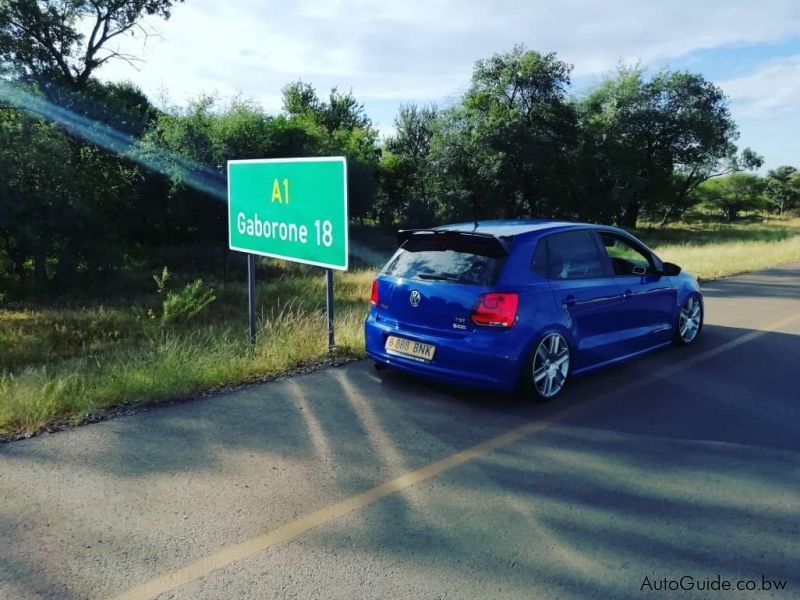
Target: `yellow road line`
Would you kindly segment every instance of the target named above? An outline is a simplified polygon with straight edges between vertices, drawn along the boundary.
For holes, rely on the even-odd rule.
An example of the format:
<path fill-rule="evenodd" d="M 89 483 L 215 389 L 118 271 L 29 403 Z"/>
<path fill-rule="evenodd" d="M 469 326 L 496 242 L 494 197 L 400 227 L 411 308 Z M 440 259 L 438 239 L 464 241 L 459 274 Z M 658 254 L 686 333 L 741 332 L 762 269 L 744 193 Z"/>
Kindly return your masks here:
<path fill-rule="evenodd" d="M 414 471 L 409 472 L 362 493 L 350 497 L 283 525 L 278 528 L 222 550 L 176 570 L 162 575 L 119 596 L 115 600 L 146 600 L 200 578 L 213 571 L 276 545 L 293 540 L 306 532 L 354 511 L 365 507 L 383 498 L 427 480 L 455 467 L 461 465 L 502 446 L 510 444 L 535 431 L 547 427 L 558 418 L 529 423 Z M 564 411 L 555 417 L 562 418 L 569 411 Z"/>
<path fill-rule="evenodd" d="M 767 334 L 800 319 L 800 312 L 769 323 L 761 328 L 750 332 L 651 375 L 634 381 L 611 392 L 602 394 L 589 402 L 572 406 L 545 419 L 533 421 L 416 470 L 409 472 L 362 493 L 354 495 L 243 542 L 236 544 L 144 583 L 116 597 L 115 600 L 148 600 L 173 589 L 201 578 L 216 570 L 275 546 L 290 541 L 315 528 L 319 527 L 347 514 L 366 507 L 381 499 L 418 484 L 500 448 L 594 406 L 608 397 L 648 384 L 655 380 L 670 376 L 676 371 L 706 360 Z"/>

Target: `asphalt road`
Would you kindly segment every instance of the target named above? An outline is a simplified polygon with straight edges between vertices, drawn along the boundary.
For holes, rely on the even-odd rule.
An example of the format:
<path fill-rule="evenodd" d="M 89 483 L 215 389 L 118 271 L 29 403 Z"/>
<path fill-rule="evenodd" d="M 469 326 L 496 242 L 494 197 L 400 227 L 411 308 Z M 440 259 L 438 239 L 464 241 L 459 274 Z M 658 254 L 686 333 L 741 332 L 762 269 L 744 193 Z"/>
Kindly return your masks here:
<path fill-rule="evenodd" d="M 800 598 L 800 264 L 705 284 L 707 324 L 695 347 L 664 350 L 636 362 L 572 381 L 564 395 L 550 405 L 529 405 L 505 397 L 451 391 L 391 372 L 377 375 L 366 361 L 42 437 L 0 446 L 0 595 L 1 599 L 60 598 L 253 598 L 523 598 L 527 599 L 754 598 Z M 717 580 L 788 580 L 784 591 L 654 591 L 663 579 Z"/>

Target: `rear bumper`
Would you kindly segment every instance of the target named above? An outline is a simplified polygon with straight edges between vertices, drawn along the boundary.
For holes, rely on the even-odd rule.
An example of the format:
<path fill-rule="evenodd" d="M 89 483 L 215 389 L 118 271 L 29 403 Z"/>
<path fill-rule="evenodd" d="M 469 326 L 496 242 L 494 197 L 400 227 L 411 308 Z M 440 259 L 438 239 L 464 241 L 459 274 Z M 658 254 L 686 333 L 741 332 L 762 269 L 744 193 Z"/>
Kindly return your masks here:
<path fill-rule="evenodd" d="M 461 338 L 448 338 L 408 331 L 379 321 L 375 318 L 374 311 L 370 311 L 365 323 L 365 341 L 367 355 L 375 361 L 413 374 L 464 387 L 512 391 L 516 389 L 521 365 L 517 357 L 506 355 L 502 349 L 504 339 L 511 331 L 504 332 L 484 331 L 470 333 Z M 434 361 L 422 362 L 386 353 L 385 348 L 386 339 L 390 334 L 437 346 Z"/>

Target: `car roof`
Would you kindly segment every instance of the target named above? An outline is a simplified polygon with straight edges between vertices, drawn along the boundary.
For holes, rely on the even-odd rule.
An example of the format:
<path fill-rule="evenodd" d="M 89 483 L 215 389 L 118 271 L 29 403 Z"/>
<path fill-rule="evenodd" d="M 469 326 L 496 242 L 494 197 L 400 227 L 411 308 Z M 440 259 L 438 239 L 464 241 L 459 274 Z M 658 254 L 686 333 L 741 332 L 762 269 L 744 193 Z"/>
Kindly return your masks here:
<path fill-rule="evenodd" d="M 518 220 L 489 220 L 458 223 L 440 226 L 434 229 L 441 230 L 482 233 L 492 235 L 497 237 L 520 236 L 532 237 L 558 230 L 577 230 L 591 228 L 615 229 L 613 227 L 584 223 L 549 220 L 522 219 Z"/>

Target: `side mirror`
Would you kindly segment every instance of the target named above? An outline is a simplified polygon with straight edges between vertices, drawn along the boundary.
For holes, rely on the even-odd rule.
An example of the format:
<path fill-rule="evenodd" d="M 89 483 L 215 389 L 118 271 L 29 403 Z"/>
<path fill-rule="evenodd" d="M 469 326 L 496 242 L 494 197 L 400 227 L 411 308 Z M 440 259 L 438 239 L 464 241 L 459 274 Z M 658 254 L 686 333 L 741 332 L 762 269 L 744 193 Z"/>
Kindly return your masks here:
<path fill-rule="evenodd" d="M 667 262 L 664 262 L 662 266 L 662 274 L 668 276 L 675 276 L 681 273 L 681 267 L 675 264 Z"/>

